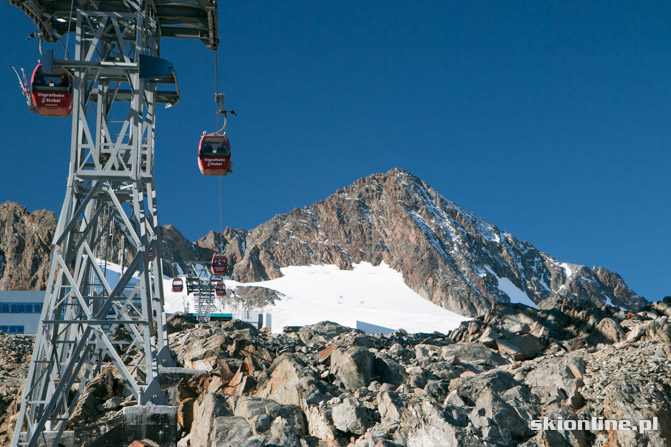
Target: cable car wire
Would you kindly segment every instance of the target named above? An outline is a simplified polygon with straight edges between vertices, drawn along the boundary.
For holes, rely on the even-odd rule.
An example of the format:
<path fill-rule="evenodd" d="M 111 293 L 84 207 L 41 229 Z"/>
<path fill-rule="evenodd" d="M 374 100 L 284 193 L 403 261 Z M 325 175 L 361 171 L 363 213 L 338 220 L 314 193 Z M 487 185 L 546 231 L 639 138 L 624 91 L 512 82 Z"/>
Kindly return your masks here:
<path fill-rule="evenodd" d="M 64 46 L 65 59 L 68 60 L 70 59 L 68 51 L 69 39 L 69 37 L 71 29 L 72 19 L 74 7 L 74 0 L 72 0 L 68 19 L 68 26 L 66 34 L 66 40 Z"/>
<path fill-rule="evenodd" d="M 219 211 L 219 242 L 217 245 L 217 251 L 222 252 L 221 245 L 221 239 L 223 231 L 223 216 L 222 195 L 221 176 L 218 176 Z M 218 49 L 214 49 L 215 87 L 215 103 L 216 113 L 217 133 L 219 133 L 219 120 L 218 99 L 219 95 L 218 80 L 218 56 L 217 58 Z M 225 128 L 225 122 L 224 125 Z M 215 241 L 216 244 L 216 238 Z"/>

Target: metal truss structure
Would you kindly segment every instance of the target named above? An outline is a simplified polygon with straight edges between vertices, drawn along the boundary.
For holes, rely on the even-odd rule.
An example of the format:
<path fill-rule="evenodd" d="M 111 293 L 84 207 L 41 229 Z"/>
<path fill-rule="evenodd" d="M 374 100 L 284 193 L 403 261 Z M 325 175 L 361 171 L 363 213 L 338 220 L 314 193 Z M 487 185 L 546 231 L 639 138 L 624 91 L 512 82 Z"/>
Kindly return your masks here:
<path fill-rule="evenodd" d="M 46 41 L 57 41 L 68 32 L 75 32 L 75 54 L 72 60 L 52 60 L 47 53 L 42 65 L 67 68 L 75 79 L 72 123 L 70 168 L 65 198 L 52 246 L 48 286 L 12 446 L 57 445 L 87 381 L 99 371 L 103 361 L 111 361 L 127 390 L 140 405 L 163 402 L 164 398 L 158 383 L 158 366 L 172 361 L 168 350 L 163 298 L 161 259 L 156 193 L 153 178 L 155 121 L 157 104 L 173 105 L 180 99 L 172 65 L 158 57 L 160 37 L 198 38 L 213 50 L 217 45 L 217 0 L 125 0 L 121 1 L 11 0 L 34 20 Z M 111 231 L 120 231 L 123 245 L 130 254 L 119 278 L 111 280 L 98 261 L 106 256 Z M 41 435 L 51 431 L 48 440 Z"/>
<path fill-rule="evenodd" d="M 193 294 L 195 311 L 198 321 L 206 323 L 211 320 L 211 314 L 217 311 L 215 304 L 215 285 L 224 279 L 219 276 L 213 276 L 205 264 L 198 262 L 187 262 L 188 269 L 186 273 L 186 286 L 187 294 Z"/>

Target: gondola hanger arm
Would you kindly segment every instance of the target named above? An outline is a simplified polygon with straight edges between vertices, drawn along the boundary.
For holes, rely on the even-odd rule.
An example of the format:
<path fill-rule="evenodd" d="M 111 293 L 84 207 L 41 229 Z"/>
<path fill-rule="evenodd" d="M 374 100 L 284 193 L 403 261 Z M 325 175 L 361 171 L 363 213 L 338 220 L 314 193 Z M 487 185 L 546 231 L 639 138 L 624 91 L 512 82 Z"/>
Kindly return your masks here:
<path fill-rule="evenodd" d="M 225 94 L 216 92 L 215 95 L 215 101 L 217 105 L 217 113 L 224 115 L 224 121 L 223 126 L 214 134 L 220 135 L 224 133 L 227 123 L 227 119 L 228 115 L 236 116 L 237 118 L 237 113 L 233 110 L 225 110 Z"/>

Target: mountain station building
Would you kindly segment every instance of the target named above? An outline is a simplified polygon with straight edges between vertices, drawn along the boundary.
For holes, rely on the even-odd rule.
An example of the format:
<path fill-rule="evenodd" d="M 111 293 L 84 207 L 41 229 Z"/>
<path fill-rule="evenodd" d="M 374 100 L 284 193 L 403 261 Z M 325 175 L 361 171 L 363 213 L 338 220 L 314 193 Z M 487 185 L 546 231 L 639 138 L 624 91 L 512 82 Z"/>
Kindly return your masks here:
<path fill-rule="evenodd" d="M 0 291 L 0 331 L 9 334 L 36 334 L 38 327 L 45 295 L 45 291 Z"/>

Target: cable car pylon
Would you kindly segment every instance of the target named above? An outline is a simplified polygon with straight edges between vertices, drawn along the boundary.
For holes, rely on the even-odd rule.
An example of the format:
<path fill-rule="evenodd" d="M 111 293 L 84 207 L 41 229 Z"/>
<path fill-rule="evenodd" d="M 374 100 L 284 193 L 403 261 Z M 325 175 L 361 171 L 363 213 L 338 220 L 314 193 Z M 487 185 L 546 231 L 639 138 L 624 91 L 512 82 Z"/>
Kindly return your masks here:
<path fill-rule="evenodd" d="M 65 197 L 52 243 L 49 277 L 44 303 L 18 417 L 11 443 L 12 447 L 58 446 L 87 382 L 99 372 L 104 362 L 110 361 L 130 396 L 143 409 L 149 403 L 160 404 L 166 401 L 158 382 L 159 366 L 172 363 L 167 343 L 156 188 L 154 184 L 155 130 L 157 104 L 174 105 L 180 100 L 173 65 L 159 57 L 160 37 L 199 39 L 210 49 L 217 48 L 217 2 L 193 0 L 132 0 L 121 2 L 12 0 L 39 28 L 41 41 L 56 43 L 71 32 L 75 33 L 73 58 L 57 59 L 45 52 L 41 61 L 43 74 L 65 74 L 64 86 L 36 80 L 40 67 L 34 71 L 31 89 L 59 87 L 61 92 L 71 92 L 71 105 L 60 104 L 45 114 L 69 112 L 71 106 L 72 122 L 69 171 Z M 118 230 L 125 264 L 117 282 L 110 281 L 99 263 L 108 250 L 109 232 Z M 127 337 L 114 337 L 122 331 Z"/>

